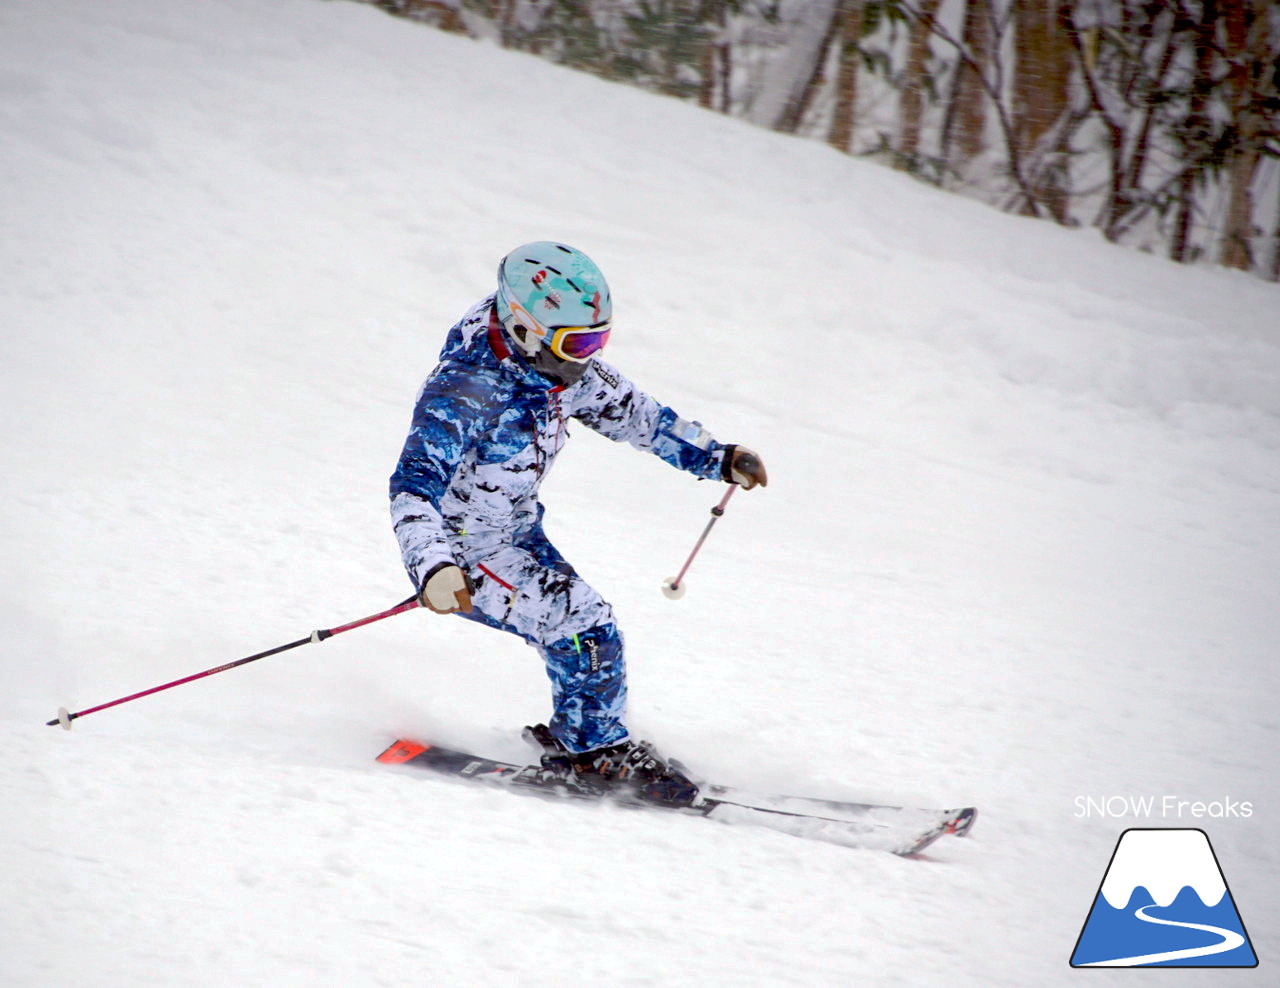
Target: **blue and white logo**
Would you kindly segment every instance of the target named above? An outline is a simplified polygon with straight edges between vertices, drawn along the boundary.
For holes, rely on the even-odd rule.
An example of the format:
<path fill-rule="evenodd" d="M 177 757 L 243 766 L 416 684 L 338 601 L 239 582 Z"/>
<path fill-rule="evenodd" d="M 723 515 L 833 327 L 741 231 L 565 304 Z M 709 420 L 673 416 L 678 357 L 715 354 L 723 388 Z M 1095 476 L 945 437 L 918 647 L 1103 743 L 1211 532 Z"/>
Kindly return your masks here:
<path fill-rule="evenodd" d="M 1258 962 L 1207 835 L 1200 829 L 1128 829 L 1120 837 L 1070 961 L 1072 967 L 1255 967 Z"/>

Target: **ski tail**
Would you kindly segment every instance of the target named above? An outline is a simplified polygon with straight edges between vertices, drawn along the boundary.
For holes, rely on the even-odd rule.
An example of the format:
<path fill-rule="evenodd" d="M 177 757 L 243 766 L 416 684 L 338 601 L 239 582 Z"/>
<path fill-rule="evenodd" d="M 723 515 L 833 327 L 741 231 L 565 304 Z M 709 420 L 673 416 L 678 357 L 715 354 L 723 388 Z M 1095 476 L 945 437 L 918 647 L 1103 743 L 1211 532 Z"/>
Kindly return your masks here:
<path fill-rule="evenodd" d="M 403 764 L 424 753 L 429 746 L 419 744 L 415 742 L 403 740 L 397 740 L 377 757 L 377 761 L 386 764 Z"/>

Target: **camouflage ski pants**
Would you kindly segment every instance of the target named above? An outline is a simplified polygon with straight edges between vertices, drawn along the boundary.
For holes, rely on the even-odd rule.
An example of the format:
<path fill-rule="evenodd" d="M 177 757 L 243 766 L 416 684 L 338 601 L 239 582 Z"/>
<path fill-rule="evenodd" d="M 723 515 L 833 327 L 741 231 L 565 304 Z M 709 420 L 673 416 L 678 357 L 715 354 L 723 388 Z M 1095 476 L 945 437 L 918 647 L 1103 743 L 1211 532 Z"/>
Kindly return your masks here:
<path fill-rule="evenodd" d="M 625 717 L 627 694 L 623 636 L 616 626 L 611 606 L 582 579 L 546 538 L 540 524 L 515 535 L 510 545 L 463 555 L 461 562 L 475 584 L 472 612 L 461 616 L 519 636 L 541 652 L 551 684 L 554 711 L 548 727 L 570 751 L 581 752 L 615 744 L 628 738 Z"/>

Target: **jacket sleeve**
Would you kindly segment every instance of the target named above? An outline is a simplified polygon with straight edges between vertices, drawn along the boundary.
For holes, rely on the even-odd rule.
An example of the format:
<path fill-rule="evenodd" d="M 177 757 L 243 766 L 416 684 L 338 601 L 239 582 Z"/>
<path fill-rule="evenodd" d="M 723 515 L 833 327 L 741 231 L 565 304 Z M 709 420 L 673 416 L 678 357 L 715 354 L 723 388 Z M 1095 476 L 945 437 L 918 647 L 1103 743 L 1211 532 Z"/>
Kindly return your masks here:
<path fill-rule="evenodd" d="M 482 429 L 493 393 L 481 376 L 467 373 L 463 368 L 446 364 L 437 369 L 423 386 L 416 401 L 412 424 L 390 483 L 391 515 L 404 564 L 416 588 L 420 588 L 431 569 L 443 562 L 455 562 L 444 527 L 440 506 L 456 471 Z"/>
<path fill-rule="evenodd" d="M 672 409 L 661 404 L 641 390 L 610 365 L 596 359 L 584 377 L 574 403 L 573 416 L 597 432 L 615 441 L 626 441 L 636 448 L 653 453 L 668 463 L 703 479 L 722 479 L 722 464 L 725 447 L 716 441 L 700 423 L 683 419 Z"/>

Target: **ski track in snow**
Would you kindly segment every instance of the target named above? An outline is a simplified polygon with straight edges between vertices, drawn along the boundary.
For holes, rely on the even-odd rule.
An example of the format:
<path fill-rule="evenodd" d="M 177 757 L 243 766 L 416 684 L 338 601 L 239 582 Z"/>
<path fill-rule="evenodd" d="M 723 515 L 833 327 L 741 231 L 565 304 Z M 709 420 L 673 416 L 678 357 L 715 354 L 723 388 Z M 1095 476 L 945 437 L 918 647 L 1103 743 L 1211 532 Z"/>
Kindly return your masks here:
<path fill-rule="evenodd" d="M 1038 986 L 1076 983 L 1068 958 L 1121 828 L 1204 826 L 1264 966 L 1280 951 L 1280 860 L 1274 841 L 1280 612 L 1280 289 L 1229 271 L 1182 267 L 934 191 L 894 172 L 686 106 L 385 16 L 368 5 L 303 0 L 47 0 L 0 9 L 2 395 L 0 530 L 8 553 L 0 594 L 0 981 L 6 985 L 502 984 Z M 659 594 L 700 531 L 720 491 L 578 427 L 544 488 L 550 537 L 616 607 L 627 637 L 634 729 L 714 780 L 755 790 L 981 809 L 972 837 L 940 840 L 917 862 L 704 821 L 537 801 L 387 770 L 372 760 L 395 735 L 424 736 L 501 759 L 527 758 L 518 727 L 547 717 L 547 679 L 533 651 L 484 629 L 415 612 L 79 720 L 71 733 L 43 727 L 60 704 L 80 710 L 391 606 L 408 592 L 387 518 L 386 487 L 418 389 L 451 322 L 491 287 L 496 260 L 516 244 L 549 237 L 580 245 L 608 272 L 619 315 L 608 357 L 661 400 L 764 456 L 771 487 L 734 498 L 690 572 L 678 604 Z M 1079 819 L 1077 796 L 1251 801 L 1249 818 Z M 1138 985 L 1203 985 L 1194 971 L 1126 974 Z M 1214 985 L 1257 984 L 1255 972 L 1214 971 Z"/>

